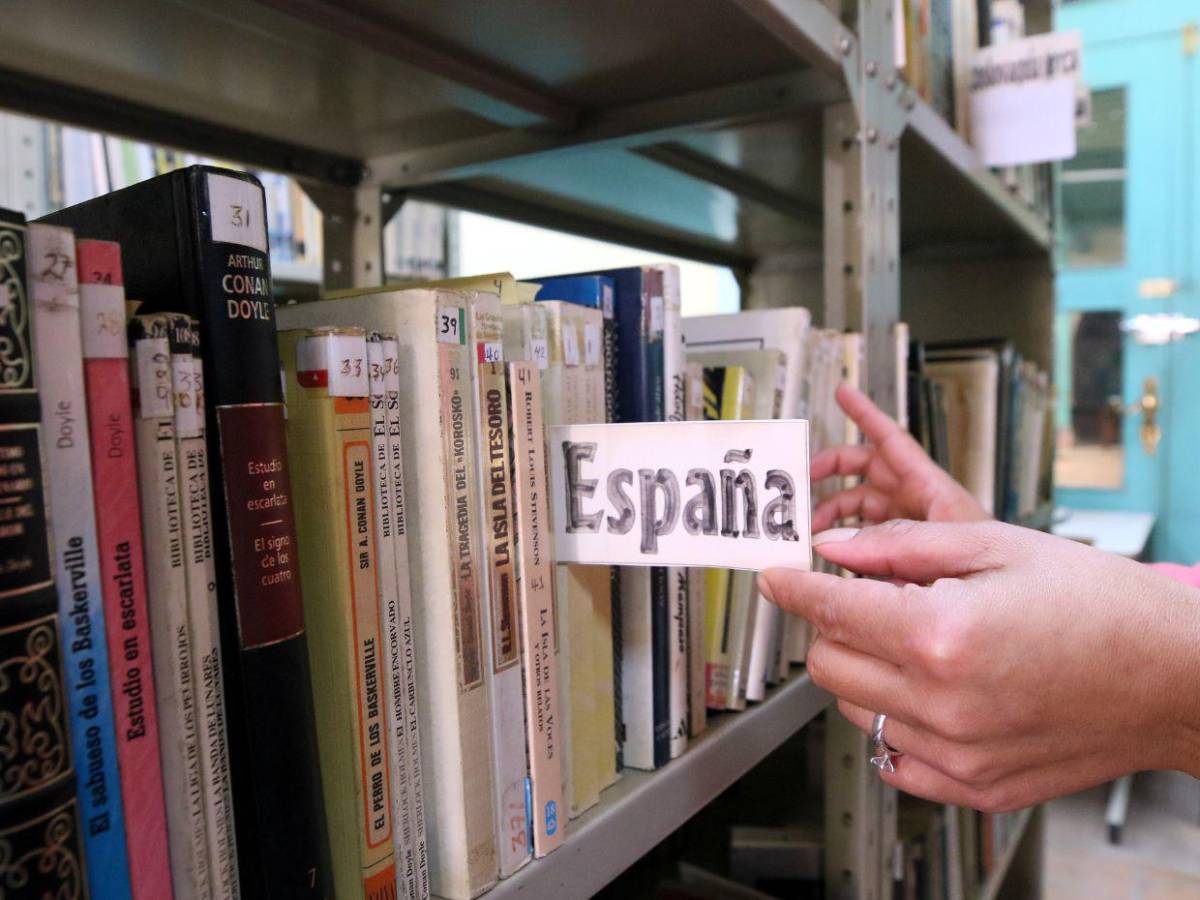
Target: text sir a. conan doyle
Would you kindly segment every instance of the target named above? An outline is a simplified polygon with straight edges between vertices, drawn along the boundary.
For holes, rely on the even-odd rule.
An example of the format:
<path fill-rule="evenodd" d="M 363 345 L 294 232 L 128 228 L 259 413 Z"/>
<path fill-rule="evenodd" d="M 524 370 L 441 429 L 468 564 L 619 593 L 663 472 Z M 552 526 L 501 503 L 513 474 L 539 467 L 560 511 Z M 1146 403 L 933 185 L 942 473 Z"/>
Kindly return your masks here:
<path fill-rule="evenodd" d="M 628 534 L 640 520 L 640 551 L 651 556 L 658 552 L 658 539 L 674 532 L 681 522 L 687 535 L 736 539 L 798 541 L 794 478 L 783 469 L 768 469 L 762 486 L 763 496 L 754 473 L 747 468 L 690 468 L 682 478 L 684 487 L 692 493 L 681 506 L 681 477 L 668 468 L 615 468 L 607 473 L 605 489 L 611 511 L 607 516 L 604 510 L 585 509 L 585 503 L 595 497 L 598 479 L 585 477 L 584 464 L 595 460 L 598 443 L 563 441 L 562 446 L 568 487 L 564 501 L 568 533 L 598 533 L 603 528 L 610 534 Z M 734 449 L 725 453 L 724 463 L 749 463 L 754 451 Z"/>

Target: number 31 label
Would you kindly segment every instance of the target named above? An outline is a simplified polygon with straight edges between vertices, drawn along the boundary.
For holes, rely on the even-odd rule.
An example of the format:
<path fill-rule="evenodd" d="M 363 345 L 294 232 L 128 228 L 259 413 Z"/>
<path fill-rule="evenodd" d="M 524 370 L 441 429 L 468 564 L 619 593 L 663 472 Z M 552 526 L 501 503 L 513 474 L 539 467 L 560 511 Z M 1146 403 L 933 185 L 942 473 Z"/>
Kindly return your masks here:
<path fill-rule="evenodd" d="M 253 248 L 263 252 L 267 252 L 267 234 L 262 189 L 255 183 L 224 175 L 209 173 L 207 179 L 212 239 L 217 242 L 232 243 Z"/>

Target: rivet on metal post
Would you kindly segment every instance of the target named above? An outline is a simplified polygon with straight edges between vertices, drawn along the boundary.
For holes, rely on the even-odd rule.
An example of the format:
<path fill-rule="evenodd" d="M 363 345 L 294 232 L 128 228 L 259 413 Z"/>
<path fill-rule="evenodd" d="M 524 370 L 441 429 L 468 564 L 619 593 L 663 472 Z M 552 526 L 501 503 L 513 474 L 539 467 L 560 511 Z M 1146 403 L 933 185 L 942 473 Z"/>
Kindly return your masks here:
<path fill-rule="evenodd" d="M 852 42 L 849 36 L 843 34 L 838 41 L 838 49 L 843 56 L 847 56 L 850 54 L 852 47 Z"/>
<path fill-rule="evenodd" d="M 894 152 L 897 148 L 897 140 L 894 138 L 892 138 L 887 141 L 886 147 L 888 151 Z"/>
<path fill-rule="evenodd" d="M 878 138 L 878 131 L 873 127 L 868 127 L 866 131 L 866 138 L 868 143 L 875 144 Z"/>
<path fill-rule="evenodd" d="M 897 77 L 895 73 L 891 73 L 893 74 L 889 74 L 885 80 L 885 86 L 890 90 L 894 89 L 897 83 Z"/>
<path fill-rule="evenodd" d="M 878 65 L 873 61 L 867 63 L 866 70 L 867 77 L 874 78 L 878 71 Z"/>

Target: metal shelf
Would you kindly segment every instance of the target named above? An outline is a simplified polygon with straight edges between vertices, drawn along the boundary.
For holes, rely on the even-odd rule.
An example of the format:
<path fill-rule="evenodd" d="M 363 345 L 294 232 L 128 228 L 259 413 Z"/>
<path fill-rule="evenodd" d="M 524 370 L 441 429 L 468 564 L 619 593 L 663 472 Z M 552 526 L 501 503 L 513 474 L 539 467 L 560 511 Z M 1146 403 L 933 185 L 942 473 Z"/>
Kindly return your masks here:
<path fill-rule="evenodd" d="M 569 4 L 532 0 L 496 5 L 453 0 L 132 0 L 80 6 L 67 0 L 12 0 L 0 38 L 0 93 L 11 108 L 330 183 L 399 189 L 490 213 L 745 269 L 773 247 L 821 243 L 821 109 L 849 98 L 846 79 L 863 48 L 820 0 L 659 0 L 644 9 L 616 0 Z M 1044 254 L 1051 240 L 1047 223 L 1006 188 L 931 108 L 917 102 L 902 143 L 901 244 L 906 249 L 957 243 Z M 189 54 L 165 52 L 174 35 L 187 33 Z"/>
<path fill-rule="evenodd" d="M 601 794 L 600 803 L 570 824 L 565 845 L 542 859 L 534 861 L 484 895 L 488 900 L 581 897 L 595 893 L 685 822 L 813 718 L 830 702 L 831 697 L 812 683 L 807 674 L 797 670 L 790 681 L 771 692 L 765 701 L 741 713 L 724 713 L 711 720 L 706 730 L 682 756 L 656 772 L 624 771 L 617 783 Z"/>
<path fill-rule="evenodd" d="M 1008 874 L 1034 812 L 1033 808 L 1022 810 L 1018 815 L 1018 820 L 1012 834 L 1008 845 L 998 863 L 981 887 L 977 900 L 995 900 Z"/>

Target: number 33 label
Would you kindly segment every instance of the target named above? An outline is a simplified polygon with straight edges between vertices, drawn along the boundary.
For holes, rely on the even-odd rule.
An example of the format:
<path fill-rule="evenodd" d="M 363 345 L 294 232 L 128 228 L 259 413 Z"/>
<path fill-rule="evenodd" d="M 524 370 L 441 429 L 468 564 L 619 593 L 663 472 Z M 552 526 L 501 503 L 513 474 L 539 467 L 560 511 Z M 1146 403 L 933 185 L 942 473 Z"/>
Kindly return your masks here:
<path fill-rule="evenodd" d="M 258 184 L 229 176 L 209 173 L 207 177 L 210 221 L 213 241 L 237 244 L 266 252 L 268 247 L 263 194 Z"/>

